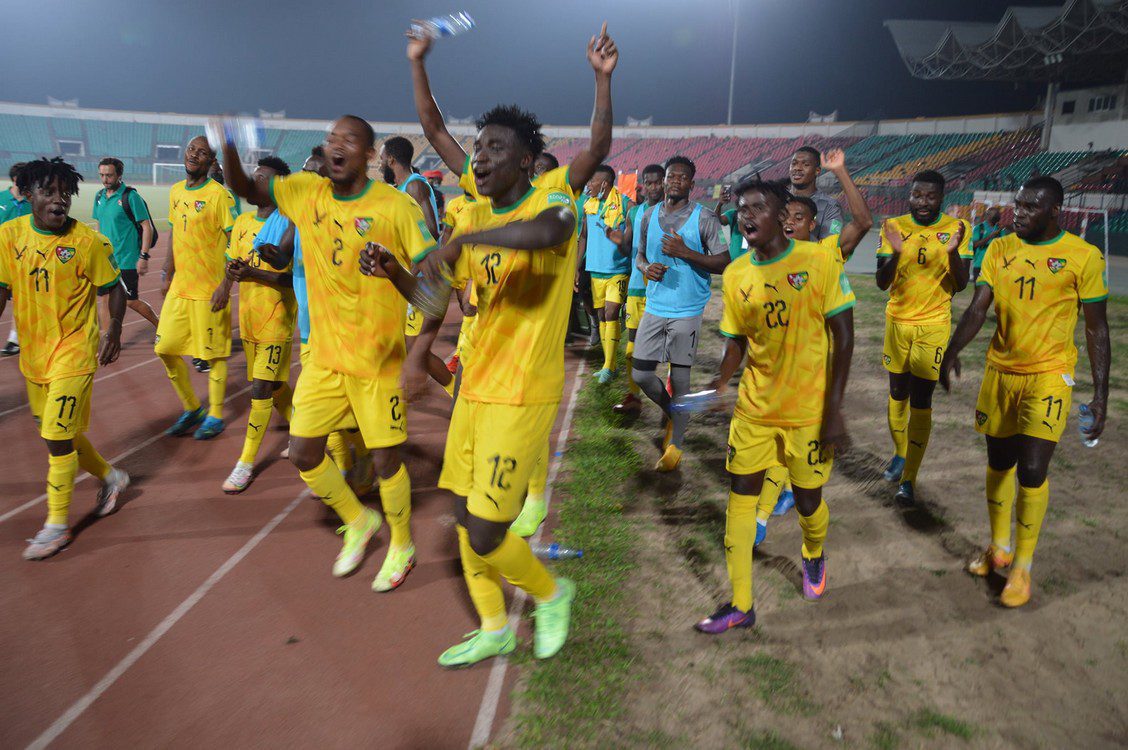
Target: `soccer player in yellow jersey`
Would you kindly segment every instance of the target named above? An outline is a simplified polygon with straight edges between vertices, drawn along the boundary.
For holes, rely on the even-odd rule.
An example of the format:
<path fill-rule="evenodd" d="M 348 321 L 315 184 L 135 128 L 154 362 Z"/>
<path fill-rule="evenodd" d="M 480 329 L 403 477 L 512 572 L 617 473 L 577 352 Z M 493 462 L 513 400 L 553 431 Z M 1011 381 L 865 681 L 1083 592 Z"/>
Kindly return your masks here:
<path fill-rule="evenodd" d="M 566 579 L 554 578 L 510 525 L 520 513 L 531 473 L 542 457 L 557 413 L 564 382 L 564 342 L 569 316 L 576 257 L 576 196 L 610 149 L 612 116 L 610 82 L 619 54 L 605 27 L 590 40 L 586 54 L 596 76 L 597 92 L 590 145 L 567 168 L 552 170 L 532 184 L 529 173 L 545 142 L 536 117 L 515 107 L 497 107 L 480 117 L 471 160 L 448 132 L 428 87 L 423 60 L 432 42 L 409 32 L 408 57 L 411 62 L 417 109 L 427 138 L 449 167 L 461 170 L 463 188 L 482 196 L 469 211 L 464 232 L 420 263 L 420 271 L 432 277 L 443 262 L 454 264 L 456 277 L 471 278 L 479 298 L 473 356 L 465 366 L 461 389 L 452 418 L 439 484 L 465 500 L 456 509 L 460 555 L 470 595 L 481 620 L 481 629 L 438 657 L 442 667 L 463 667 L 515 649 L 516 635 L 508 624 L 500 582 L 503 577 L 532 596 L 537 605 L 534 656 L 548 659 L 562 648 L 567 637 L 576 586 Z M 415 382 L 421 379 L 423 348 L 437 333 L 438 321 L 428 318 L 406 369 Z"/>
<path fill-rule="evenodd" d="M 264 261 L 254 244 L 259 232 L 277 211 L 277 207 L 269 201 L 237 217 L 233 230 L 225 280 L 221 286 L 223 298 L 216 303 L 227 304 L 231 286 L 237 282 L 240 287 L 239 322 L 247 364 L 247 377 L 251 384 L 251 401 L 246 435 L 239 461 L 221 487 L 225 493 L 234 494 L 244 491 L 252 480 L 255 460 L 270 420 L 272 408 L 277 410 L 284 421 L 288 421 L 293 394 L 288 384 L 292 342 L 297 312 L 297 304 L 293 289 L 292 262 L 276 272 Z M 266 186 L 273 177 L 290 175 L 289 166 L 277 156 L 261 158 L 251 177 L 255 181 Z M 289 223 L 280 214 L 274 221 Z"/>
<path fill-rule="evenodd" d="M 203 135 L 188 142 L 183 159 L 187 178 L 173 186 L 170 192 L 170 248 L 162 274 L 162 292 L 165 296 L 157 331 L 155 349 L 185 410 L 166 434 L 176 436 L 183 435 L 195 428 L 195 439 L 211 439 L 224 430 L 223 413 L 228 358 L 231 350 L 230 305 L 225 303 L 219 310 L 213 309 L 214 298 L 225 275 L 226 252 L 233 221 L 234 199 L 225 187 L 207 177 L 217 157 Z M 208 408 L 202 406 L 192 387 L 183 355 L 200 359 L 209 363 Z"/>
<path fill-rule="evenodd" d="M 60 158 L 29 161 L 17 176 L 17 186 L 33 212 L 0 226 L 0 315 L 12 296 L 21 347 L 20 370 L 25 378 L 30 408 L 49 451 L 46 522 L 22 554 L 25 560 L 41 560 L 56 553 L 72 541 L 67 518 L 79 466 L 101 481 L 96 514 L 103 517 L 114 511 L 120 493 L 130 484 L 128 474 L 110 466 L 93 447 L 84 434 L 88 428 L 93 376 L 98 366 L 112 363 L 119 355 L 121 324 L 125 308 L 125 294 L 109 240 L 67 215 L 82 176 Z M 100 344 L 95 292 L 100 288 L 109 290 L 110 323 Z"/>
<path fill-rule="evenodd" d="M 895 451 L 883 477 L 888 481 L 900 482 L 895 500 L 908 506 L 914 502 L 914 483 L 930 437 L 932 418 L 932 397 L 950 331 L 952 297 L 967 286 L 972 255 L 970 227 L 966 221 L 940 213 L 944 192 L 944 176 L 932 170 L 917 173 L 910 182 L 910 214 L 886 220 L 877 252 L 876 286 L 889 292 L 882 362 L 889 374 L 888 423 Z"/>
<path fill-rule="evenodd" d="M 787 214 L 784 220 L 784 231 L 789 238 L 805 241 L 815 241 L 828 249 L 835 251 L 843 263 L 849 260 L 858 245 L 873 225 L 873 217 L 864 197 L 851 178 L 845 162 L 845 155 L 843 149 L 833 149 L 822 155 L 821 165 L 836 176 L 843 190 L 852 219 L 838 232 L 813 240 L 818 224 L 818 206 L 810 197 L 792 195 L 787 206 Z"/>
<path fill-rule="evenodd" d="M 1088 408 L 1094 420 L 1085 437 L 1095 439 L 1101 435 L 1106 421 L 1110 364 L 1110 341 L 1106 312 L 1108 292 L 1104 259 L 1098 248 L 1061 229 L 1058 222 L 1064 195 L 1059 181 L 1043 175 L 1027 181 L 1015 196 L 1014 233 L 997 239 L 988 247 L 973 299 L 956 327 L 941 365 L 940 384 L 947 389 L 951 372 L 960 373 L 959 353 L 976 336 L 993 304 L 998 324 L 987 353 L 986 369 L 975 409 L 976 430 L 986 436 L 988 458 L 986 493 L 992 540 L 985 552 L 968 563 L 968 572 L 981 577 L 1010 566 L 1000 601 L 1006 607 L 1019 607 L 1031 597 L 1030 567 L 1049 499 L 1047 469 L 1070 412 L 1073 375 L 1078 356 L 1073 338 L 1080 306 L 1085 322 L 1084 328 L 1094 390 Z M 1012 546 L 1011 521 L 1013 507 L 1016 523 Z"/>
<path fill-rule="evenodd" d="M 379 514 L 361 504 L 332 460 L 324 454 L 329 434 L 340 429 L 358 428 L 367 447 L 373 450 L 382 504 L 392 533 L 388 553 L 371 587 L 386 592 L 399 586 L 416 563 L 410 528 L 411 484 L 398 447 L 407 439 L 406 405 L 401 384 L 401 370 L 405 354 L 404 327 L 407 306 L 387 279 L 364 277 L 358 260 L 365 245 L 381 245 L 405 268 L 435 247 L 417 202 L 395 187 L 368 179 L 366 166 L 376 158 L 374 130 L 364 119 L 349 114 L 333 122 L 325 144 L 328 178 L 309 172 L 274 178 L 267 184 L 252 181 L 241 169 L 234 144 L 228 138 L 223 150 L 228 182 L 237 194 L 259 204 L 271 200 L 295 225 L 300 236 L 312 325 L 309 360 L 299 375 L 294 394 L 289 458 L 314 493 L 337 512 L 343 522 L 344 545 L 332 570 L 335 576 L 349 575 L 361 563 L 366 545 L 382 524 Z"/>
<path fill-rule="evenodd" d="M 723 278 L 724 309 L 720 329 L 727 340 L 715 387 L 723 395 L 736 371 L 745 363 L 730 429 L 727 465 L 731 480 L 724 544 L 733 598 L 695 626 L 699 631 L 716 635 L 735 627 L 750 627 L 755 623 L 752 582 L 752 560 L 758 500 L 769 467 L 785 466 L 792 480 L 803 538 L 801 563 L 804 597 L 817 601 L 826 589 L 826 568 L 823 550 L 830 515 L 820 489 L 830 476 L 835 448 L 846 444 L 847 436 L 841 409 L 853 350 L 853 309 L 855 298 L 840 261 L 817 244 L 787 238 L 781 225 L 789 194 L 782 184 L 747 177 L 734 189 L 738 207 L 736 224 L 751 249 L 727 266 Z"/>

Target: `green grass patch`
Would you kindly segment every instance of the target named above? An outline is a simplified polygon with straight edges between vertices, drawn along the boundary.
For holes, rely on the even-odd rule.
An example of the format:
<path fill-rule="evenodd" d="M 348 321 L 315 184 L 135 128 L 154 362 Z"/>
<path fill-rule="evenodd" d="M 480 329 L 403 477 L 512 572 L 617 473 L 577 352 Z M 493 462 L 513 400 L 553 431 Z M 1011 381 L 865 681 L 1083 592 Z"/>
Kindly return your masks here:
<path fill-rule="evenodd" d="M 748 736 L 743 745 L 746 750 L 798 750 L 797 746 L 782 738 L 776 733 L 772 731 L 754 732 Z"/>
<path fill-rule="evenodd" d="M 797 683 L 795 666 L 787 661 L 761 653 L 737 659 L 735 663 L 736 670 L 749 678 L 749 685 L 761 700 L 781 714 L 810 716 L 815 713 L 817 706 Z"/>
<path fill-rule="evenodd" d="M 879 722 L 875 727 L 874 732 L 869 736 L 870 745 L 877 750 L 897 750 L 901 745 L 901 739 L 899 733 L 893 725 L 885 722 Z"/>
<path fill-rule="evenodd" d="M 599 734 L 625 711 L 622 703 L 630 682 L 640 678 L 625 627 L 633 605 L 627 600 L 626 582 L 634 566 L 638 535 L 623 515 L 629 486 L 641 465 L 626 431 L 609 424 L 607 418 L 619 389 L 584 387 L 573 418 L 574 439 L 568 447 L 563 466 L 563 481 L 556 484 L 553 497 L 559 514 L 554 541 L 586 550 L 583 560 L 556 563 L 553 570 L 576 581 L 578 591 L 568 644 L 555 658 L 538 663 L 526 656 L 523 671 L 526 678 L 515 718 L 516 742 L 519 747 L 586 747 L 603 745 Z M 653 733 L 654 746 L 670 745 Z"/>
<path fill-rule="evenodd" d="M 909 722 L 910 726 L 916 730 L 929 736 L 933 736 L 938 732 L 965 740 L 970 740 L 976 735 L 977 729 L 971 724 L 950 716 L 928 709 L 921 709 L 911 716 Z"/>

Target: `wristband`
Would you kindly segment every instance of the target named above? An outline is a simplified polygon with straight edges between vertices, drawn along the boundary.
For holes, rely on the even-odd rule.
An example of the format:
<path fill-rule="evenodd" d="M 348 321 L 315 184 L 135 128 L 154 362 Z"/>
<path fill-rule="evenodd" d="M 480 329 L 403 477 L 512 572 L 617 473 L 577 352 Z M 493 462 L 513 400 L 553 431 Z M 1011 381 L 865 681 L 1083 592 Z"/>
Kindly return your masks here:
<path fill-rule="evenodd" d="M 139 255 L 140 259 L 145 260 L 147 261 L 151 259 L 151 257 L 149 253 L 145 252 Z"/>

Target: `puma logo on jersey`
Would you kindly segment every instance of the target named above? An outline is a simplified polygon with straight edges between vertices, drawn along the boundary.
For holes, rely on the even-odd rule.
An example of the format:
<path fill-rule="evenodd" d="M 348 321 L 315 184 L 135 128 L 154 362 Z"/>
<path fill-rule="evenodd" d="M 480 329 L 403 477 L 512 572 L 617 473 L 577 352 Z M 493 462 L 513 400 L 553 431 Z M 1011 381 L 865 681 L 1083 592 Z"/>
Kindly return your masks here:
<path fill-rule="evenodd" d="M 920 237 L 921 241 L 926 242 L 929 240 L 930 235 L 921 233 L 923 234 L 919 234 L 919 239 Z"/>
<path fill-rule="evenodd" d="M 339 229 L 343 229 L 343 225 L 337 220 L 334 217 L 333 222 L 337 227 Z"/>
<path fill-rule="evenodd" d="M 45 261 L 46 257 L 46 252 L 38 249 L 36 249 L 37 254 L 39 254 Z"/>
<path fill-rule="evenodd" d="M 1029 259 L 1024 259 L 1024 262 L 1028 264 L 1033 268 L 1037 267 L 1035 262 Z"/>
<path fill-rule="evenodd" d="M 778 289 L 775 285 L 764 282 L 764 286 L 766 289 L 769 288 L 778 293 Z"/>

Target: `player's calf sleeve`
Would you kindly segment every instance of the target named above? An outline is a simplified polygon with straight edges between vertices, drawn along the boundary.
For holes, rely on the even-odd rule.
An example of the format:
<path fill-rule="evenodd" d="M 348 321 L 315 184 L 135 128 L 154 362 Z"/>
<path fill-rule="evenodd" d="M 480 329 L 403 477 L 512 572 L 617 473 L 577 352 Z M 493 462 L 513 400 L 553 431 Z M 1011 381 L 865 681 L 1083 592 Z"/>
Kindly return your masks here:
<path fill-rule="evenodd" d="M 908 444 L 905 456 L 905 463 L 902 475 L 902 481 L 915 481 L 929 441 L 932 423 L 932 409 L 916 409 L 910 407 L 907 429 L 907 436 Z"/>
<path fill-rule="evenodd" d="M 602 332 L 603 336 L 602 343 L 604 355 L 604 368 L 610 370 L 614 371 L 616 367 L 616 362 L 617 350 L 620 334 L 620 323 L 617 319 L 604 323 Z"/>
<path fill-rule="evenodd" d="M 628 388 L 629 392 L 633 395 L 638 396 L 641 391 L 634 379 L 633 374 L 633 370 L 629 365 L 632 359 L 634 348 L 634 341 L 627 340 L 625 357 L 628 364 L 627 370 Z"/>
<path fill-rule="evenodd" d="M 730 492 L 727 509 L 724 542 L 726 564 L 732 588 L 732 605 L 747 613 L 753 605 L 752 578 L 753 574 L 752 557 L 756 531 L 757 497 Z"/>
<path fill-rule="evenodd" d="M 274 405 L 273 399 L 251 399 L 247 430 L 241 456 L 239 461 L 243 463 L 254 464 L 262 441 L 265 435 L 271 416 L 271 412 Z"/>
<path fill-rule="evenodd" d="M 526 541 L 512 532 L 508 530 L 503 540 L 497 548 L 481 557 L 513 585 L 525 591 L 539 602 L 549 600 L 556 595 L 556 582 L 543 564 L 534 556 L 531 549 Z"/>
<path fill-rule="evenodd" d="M 908 442 L 907 430 L 909 418 L 909 399 L 897 400 L 889 396 L 887 410 L 888 424 L 896 455 L 905 458 Z"/>
<path fill-rule="evenodd" d="M 226 359 L 216 359 L 209 362 L 211 368 L 208 375 L 209 410 L 208 415 L 217 419 L 223 419 L 223 404 L 225 396 L 227 373 L 228 368 Z"/>
<path fill-rule="evenodd" d="M 78 457 L 78 466 L 99 480 L 105 480 L 110 471 L 111 467 L 95 449 L 84 434 L 79 434 L 72 442 Z"/>
<path fill-rule="evenodd" d="M 401 464 L 397 472 L 391 477 L 387 479 L 380 478 L 378 483 L 384 514 L 390 529 L 390 546 L 401 548 L 409 546 L 412 542 L 410 527 L 411 505 L 411 482 L 405 465 Z"/>
<path fill-rule="evenodd" d="M 181 356 L 159 354 L 171 384 L 186 411 L 193 411 L 200 408 L 200 402 L 192 387 L 187 366 Z"/>
<path fill-rule="evenodd" d="M 997 471 L 988 466 L 986 474 L 986 497 L 991 529 L 992 543 L 996 548 L 1011 551 L 1011 518 L 1015 499 L 1016 471 L 1014 467 L 1007 471 Z"/>
<path fill-rule="evenodd" d="M 789 474 L 785 466 L 773 466 L 766 470 L 761 492 L 759 496 L 757 511 L 757 520 L 765 521 L 771 516 L 779 497 L 789 478 Z"/>
<path fill-rule="evenodd" d="M 47 477 L 47 495 L 48 515 L 46 523 L 56 525 L 66 525 L 73 492 L 75 477 L 78 467 L 78 457 L 77 452 L 73 451 L 63 456 L 49 456 L 49 465 Z"/>
<path fill-rule="evenodd" d="M 340 472 L 347 472 L 353 467 L 353 459 L 349 444 L 346 439 L 346 431 L 335 431 L 328 436 L 327 443 L 327 451 L 336 465 Z"/>
<path fill-rule="evenodd" d="M 364 508 L 355 495 L 334 463 L 326 456 L 314 470 L 300 472 L 300 476 L 310 488 L 313 494 L 334 510 L 344 523 L 349 524 L 361 518 Z"/>
<path fill-rule="evenodd" d="M 1016 506 L 1016 533 L 1014 565 L 1029 570 L 1031 565 L 1041 526 L 1047 509 L 1049 492 L 1047 479 L 1040 487 L 1030 488 L 1019 485 Z"/>
<path fill-rule="evenodd" d="M 827 535 L 829 522 L 829 510 L 825 501 L 820 501 L 819 507 L 809 516 L 799 515 L 799 521 L 803 534 L 802 556 L 807 559 L 815 559 L 822 555 L 824 543 Z"/>
<path fill-rule="evenodd" d="M 459 524 L 456 528 L 463 573 L 473 605 L 479 616 L 482 630 L 487 631 L 497 631 L 505 627 L 507 619 L 500 575 L 480 556 L 471 547 L 467 530 Z"/>
<path fill-rule="evenodd" d="M 292 408 L 293 390 L 287 383 L 283 383 L 281 387 L 274 391 L 272 398 L 273 406 L 284 421 L 289 422 L 292 415 Z"/>

